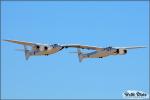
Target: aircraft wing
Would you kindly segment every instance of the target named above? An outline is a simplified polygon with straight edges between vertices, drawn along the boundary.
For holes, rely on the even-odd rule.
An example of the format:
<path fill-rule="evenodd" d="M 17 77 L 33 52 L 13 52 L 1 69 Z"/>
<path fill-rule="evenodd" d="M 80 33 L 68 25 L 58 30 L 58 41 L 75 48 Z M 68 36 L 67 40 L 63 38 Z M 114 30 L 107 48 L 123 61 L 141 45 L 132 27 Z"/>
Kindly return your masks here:
<path fill-rule="evenodd" d="M 19 44 L 30 46 L 33 46 L 37 44 L 34 43 L 22 41 L 12 40 L 3 40 L 5 41 L 14 43 Z"/>
<path fill-rule="evenodd" d="M 135 49 L 142 48 L 146 48 L 146 46 L 133 46 L 129 47 L 116 47 L 114 48 L 126 49 Z"/>
<path fill-rule="evenodd" d="M 77 44 L 73 44 L 71 45 L 65 45 L 62 47 L 68 48 L 72 47 L 73 48 L 78 48 L 85 49 L 98 50 L 104 50 L 104 48 L 101 48 L 94 46 L 81 45 Z"/>

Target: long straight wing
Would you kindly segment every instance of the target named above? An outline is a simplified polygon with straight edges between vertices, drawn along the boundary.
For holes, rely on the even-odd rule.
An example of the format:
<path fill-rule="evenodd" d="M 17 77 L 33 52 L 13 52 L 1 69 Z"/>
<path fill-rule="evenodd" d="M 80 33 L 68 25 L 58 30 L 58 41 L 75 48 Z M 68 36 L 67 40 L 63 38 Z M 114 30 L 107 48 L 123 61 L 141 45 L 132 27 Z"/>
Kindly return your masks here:
<path fill-rule="evenodd" d="M 45 44 L 35 43 L 22 41 L 14 40 L 2 40 L 5 41 L 18 44 L 29 46 L 33 46 L 32 47 L 36 45 L 44 45 L 42 46 L 46 45 L 48 44 Z"/>
<path fill-rule="evenodd" d="M 135 49 L 142 48 L 146 48 L 146 46 L 133 46 L 129 47 L 115 47 L 115 48 L 128 49 Z"/>
<path fill-rule="evenodd" d="M 3 40 L 5 41 L 14 43 L 19 44 L 31 46 L 35 45 L 35 43 L 27 42 L 23 41 L 11 40 Z"/>
<path fill-rule="evenodd" d="M 94 46 L 81 45 L 77 44 L 74 44 L 70 45 L 65 45 L 62 47 L 69 48 L 69 47 L 76 48 L 86 49 L 97 50 L 104 50 L 104 48 L 102 48 Z"/>

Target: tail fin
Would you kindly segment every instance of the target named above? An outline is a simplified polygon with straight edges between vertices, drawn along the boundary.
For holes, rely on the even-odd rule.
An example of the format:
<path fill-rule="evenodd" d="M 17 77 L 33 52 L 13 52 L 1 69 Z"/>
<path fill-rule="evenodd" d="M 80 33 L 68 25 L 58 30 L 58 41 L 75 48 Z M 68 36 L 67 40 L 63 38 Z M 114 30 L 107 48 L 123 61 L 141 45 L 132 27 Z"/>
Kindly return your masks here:
<path fill-rule="evenodd" d="M 79 48 L 77 48 L 78 56 L 79 58 L 79 62 L 83 62 L 82 61 L 84 57 L 81 55 L 83 54 Z"/>
<path fill-rule="evenodd" d="M 28 48 L 24 45 L 25 58 L 27 60 L 28 60 L 30 56 L 29 52 L 30 51 L 26 49 Z"/>

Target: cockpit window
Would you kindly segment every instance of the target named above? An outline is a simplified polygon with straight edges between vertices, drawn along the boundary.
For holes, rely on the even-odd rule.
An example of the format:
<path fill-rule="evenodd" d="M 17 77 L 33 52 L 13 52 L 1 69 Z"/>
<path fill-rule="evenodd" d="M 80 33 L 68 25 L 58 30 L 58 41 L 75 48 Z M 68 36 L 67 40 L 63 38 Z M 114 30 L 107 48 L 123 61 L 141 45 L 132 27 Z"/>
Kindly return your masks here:
<path fill-rule="evenodd" d="M 58 46 L 58 44 L 53 44 L 54 46 Z"/>

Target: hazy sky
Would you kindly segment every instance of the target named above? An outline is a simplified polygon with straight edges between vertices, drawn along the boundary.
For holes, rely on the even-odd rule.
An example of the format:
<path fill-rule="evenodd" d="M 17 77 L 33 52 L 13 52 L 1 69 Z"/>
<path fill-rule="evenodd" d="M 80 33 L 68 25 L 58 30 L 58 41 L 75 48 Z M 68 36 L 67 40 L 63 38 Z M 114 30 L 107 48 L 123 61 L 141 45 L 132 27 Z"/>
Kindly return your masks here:
<path fill-rule="evenodd" d="M 145 92 L 149 92 L 149 56 L 149 12 L 148 7 L 149 9 L 148 1 L 143 2 L 137 1 L 139 2 L 126 1 L 122 2 L 116 1 L 112 2 L 96 1 L 93 2 L 89 1 L 83 1 L 85 2 L 77 1 L 72 2 L 66 1 L 50 1 L 52 2 L 42 1 L 39 2 L 33 1 L 28 2 L 24 1 L 22 2 L 14 1 L 12 2 L 2 2 L 1 7 L 1 39 L 12 39 L 31 42 L 53 44 L 53 43 L 66 44 L 79 44 L 103 47 L 112 46 L 121 47 L 142 45 L 147 46 L 147 48 L 128 51 L 128 54 L 120 56 L 112 56 L 101 59 L 84 59 L 82 63 L 79 63 L 78 58 L 76 54 L 70 54 L 67 52 L 73 52 L 77 49 L 65 49 L 55 54 L 47 56 L 32 57 L 27 61 L 25 60 L 24 53 L 16 51 L 17 48 L 23 48 L 23 46 L 21 45 L 3 42 L 1 44 L 1 81 L 2 99 L 44 99 L 81 99 L 118 98 L 122 98 L 122 93 L 127 90 L 140 90 Z"/>

